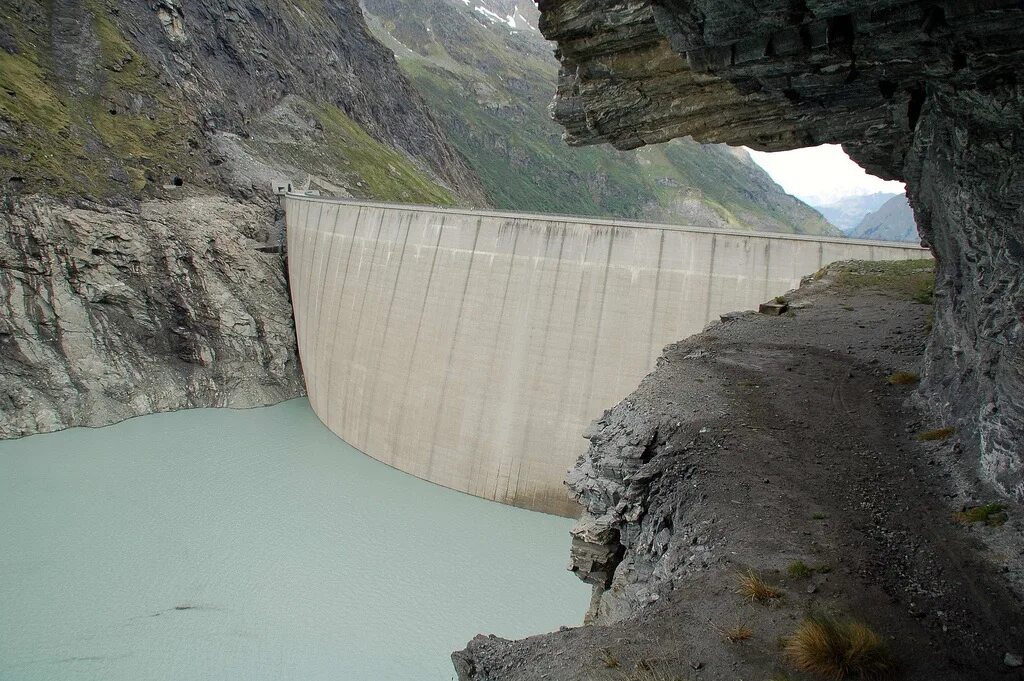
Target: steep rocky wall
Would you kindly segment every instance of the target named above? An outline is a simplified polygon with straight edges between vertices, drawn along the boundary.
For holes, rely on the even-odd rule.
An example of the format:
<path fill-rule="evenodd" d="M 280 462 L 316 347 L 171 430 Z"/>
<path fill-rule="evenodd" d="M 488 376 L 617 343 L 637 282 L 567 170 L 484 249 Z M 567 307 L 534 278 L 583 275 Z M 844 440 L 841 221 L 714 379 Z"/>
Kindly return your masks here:
<path fill-rule="evenodd" d="M 907 180 L 921 233 L 936 253 L 938 262 L 934 329 L 927 354 L 926 380 L 921 393 L 935 409 L 963 429 L 964 444 L 972 455 L 980 450 L 982 476 L 1024 500 L 1024 221 L 1024 125 L 1024 92 L 1018 86 L 1005 86 L 988 93 L 937 93 L 925 105 L 907 161 Z"/>
<path fill-rule="evenodd" d="M 275 2 L 262 0 L 199 2 L 163 1 L 157 4 L 166 10 L 171 7 L 180 21 L 180 38 L 165 25 L 164 37 L 152 32 L 152 10 L 146 3 L 122 2 L 129 17 L 122 19 L 130 28 L 138 27 L 142 51 L 160 64 L 184 91 L 195 93 L 204 126 L 245 135 L 255 120 L 289 95 L 297 95 L 313 102 L 336 106 L 378 140 L 405 152 L 470 203 L 484 203 L 478 180 L 449 142 L 414 89 L 401 74 L 390 51 L 370 35 L 357 0 Z"/>
<path fill-rule="evenodd" d="M 256 406 L 299 395 L 303 392 L 282 254 L 268 252 L 281 245 L 283 217 L 267 194 L 271 178 L 311 178 L 341 195 L 441 203 L 485 204 L 478 181 L 399 70 L 392 55 L 369 34 L 356 0 L 308 1 L 30 0 L 0 3 L 0 287 L 0 438 L 76 425 L 101 425 L 146 412 L 198 406 Z"/>
<path fill-rule="evenodd" d="M 921 393 L 958 431 L 967 457 L 980 457 L 982 475 L 1006 493 L 1024 498 L 1024 464 L 1020 444 L 1024 414 L 1024 357 L 1020 351 L 1024 325 L 1021 166 L 1024 107 L 1017 72 L 1024 61 L 1024 9 L 1017 0 L 917 1 L 686 0 L 540 1 L 542 32 L 557 43 L 562 66 L 553 112 L 571 144 L 611 143 L 620 148 L 632 148 L 681 136 L 775 150 L 839 141 L 862 166 L 883 177 L 905 179 L 920 230 L 939 261 L 935 331 L 928 349 L 927 375 Z"/>
<path fill-rule="evenodd" d="M 468 203 L 483 202 L 478 180 L 444 135 L 419 96 L 398 70 L 393 55 L 369 34 L 356 0 L 321 2 L 182 2 L 178 0 L 102 2 L 98 0 L 30 0 L 20 3 L 0 3 L 0 85 L 9 97 L 0 100 L 0 169 L 5 183 L 16 179 L 15 189 L 100 196 L 161 192 L 174 175 L 191 184 L 223 187 L 238 183 L 239 170 L 220 149 L 222 138 L 277 137 L 259 126 L 287 96 L 298 96 L 315 106 L 338 111 L 367 132 L 373 140 L 398 150 Z M 287 130 L 289 123 L 277 117 L 272 126 Z M 273 166 L 277 160 L 270 154 L 259 160 Z"/>
<path fill-rule="evenodd" d="M 0 439 L 79 425 L 99 425 L 150 412 L 202 406 L 248 407 L 276 402 L 302 393 L 303 383 L 298 361 L 282 255 L 256 250 L 265 243 L 258 227 L 272 220 L 273 207 L 244 204 L 215 195 L 170 202 L 156 200 L 113 207 L 83 201 L 73 205 L 37 197 L 9 202 L 0 217 L 3 228 L 0 255 Z"/>

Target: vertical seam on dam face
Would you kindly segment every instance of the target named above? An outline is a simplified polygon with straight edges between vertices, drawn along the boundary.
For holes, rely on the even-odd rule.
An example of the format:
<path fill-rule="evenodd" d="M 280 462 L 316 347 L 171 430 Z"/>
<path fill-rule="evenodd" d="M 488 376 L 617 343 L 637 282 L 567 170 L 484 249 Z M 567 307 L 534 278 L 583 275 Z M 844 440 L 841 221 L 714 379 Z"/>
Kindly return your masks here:
<path fill-rule="evenodd" d="M 351 367 L 356 360 L 356 356 L 364 314 L 366 299 L 369 292 L 372 278 L 372 268 L 375 261 L 380 240 L 380 236 L 386 215 L 381 211 L 381 217 L 378 223 L 376 232 L 373 242 L 373 248 L 368 269 L 367 283 L 362 290 L 354 333 L 351 334 L 352 339 L 350 358 L 347 364 Z M 342 429 L 346 426 L 349 402 L 347 398 L 343 403 L 339 418 Z M 362 270 L 362 262 L 360 261 L 359 269 Z"/>
<path fill-rule="evenodd" d="M 606 257 L 602 274 L 602 281 L 597 300 L 597 317 L 594 338 L 594 348 L 590 355 L 586 381 L 584 385 L 583 396 L 589 396 L 592 392 L 600 342 L 605 309 L 605 300 L 609 276 L 611 268 L 612 253 L 614 248 L 616 231 L 613 227 L 610 232 Z M 584 409 L 590 409 L 589 400 L 584 400 L 582 404 Z"/>
<path fill-rule="evenodd" d="M 555 264 L 555 269 L 546 312 L 545 316 L 544 331 L 542 336 L 540 364 L 542 368 L 548 355 L 549 339 L 551 330 L 553 313 L 558 293 L 558 283 L 562 269 L 561 265 L 563 257 L 566 235 L 563 229 L 559 243 L 558 255 Z M 535 413 L 537 400 L 529 400 L 526 417 L 526 426 L 523 430 L 523 434 L 519 445 L 521 449 L 526 448 L 531 437 L 534 433 Z M 527 501 L 531 503 L 536 503 L 536 494 Z M 550 239 L 550 230 L 547 230 L 547 238 Z M 545 243 L 545 252 L 548 250 Z"/>
<path fill-rule="evenodd" d="M 398 230 L 403 236 L 394 282 L 391 289 L 384 322 L 383 337 L 387 338 L 390 327 L 391 316 L 401 274 L 404 257 L 413 219 L 411 212 L 404 224 L 404 230 L 400 219 Z M 369 436 L 368 430 L 371 422 L 365 417 L 365 413 L 375 402 L 379 382 L 375 379 L 380 372 L 384 354 L 384 348 L 382 343 L 378 348 L 375 365 L 375 370 L 370 378 L 372 382 L 370 399 L 360 406 L 360 413 L 365 426 L 362 437 L 358 438 L 358 442 L 365 442 Z M 387 262 L 390 263 L 390 254 Z"/>
<path fill-rule="evenodd" d="M 445 367 L 444 377 L 436 407 L 427 465 L 428 474 L 433 473 L 433 462 L 440 418 L 447 393 L 448 381 L 452 371 L 452 362 L 458 340 L 461 321 L 470 279 L 472 275 L 473 264 L 480 232 L 480 220 L 478 220 L 476 227 L 468 265 L 465 278 L 463 282 L 459 305 Z"/>
<path fill-rule="evenodd" d="M 424 315 L 429 299 L 430 291 L 441 241 L 444 233 L 445 217 L 442 216 L 441 221 L 437 228 L 437 239 L 431 254 L 431 262 L 419 309 L 419 316 L 413 334 L 411 348 L 408 354 L 408 362 L 404 377 L 403 389 L 399 393 L 399 402 L 398 419 L 394 429 L 393 442 L 397 442 L 401 432 L 401 427 L 405 418 L 411 372 L 415 360 L 422 328 Z M 428 448 L 433 446 L 433 443 L 427 443 Z"/>
<path fill-rule="evenodd" d="M 651 312 L 648 331 L 648 343 L 650 350 L 648 364 L 652 366 L 656 359 L 655 353 L 657 350 L 655 347 L 655 329 L 658 305 L 658 296 L 661 271 L 664 251 L 665 233 L 661 232 L 659 236 L 659 241 L 657 261 L 655 273 L 654 289 L 652 296 Z"/>
<path fill-rule="evenodd" d="M 563 515 L 576 513 L 561 481 L 586 444 L 581 436 L 589 422 L 630 393 L 650 370 L 663 347 L 701 330 L 709 319 L 724 312 L 749 308 L 788 290 L 832 260 L 929 258 L 928 252 L 914 246 L 733 232 L 545 216 L 521 216 L 290 196 L 286 198 L 289 278 L 300 354 L 312 408 L 331 430 L 370 456 L 427 480 L 486 498 Z"/>
<path fill-rule="evenodd" d="M 489 386 L 492 384 L 498 357 L 498 340 L 501 334 L 501 323 L 505 317 L 506 307 L 508 298 L 509 284 L 512 278 L 513 270 L 516 260 L 519 237 L 519 229 L 513 229 L 511 254 L 509 260 L 509 265 L 502 288 L 502 299 L 499 307 L 492 340 L 488 346 L 489 350 L 488 368 L 485 380 L 485 384 Z M 474 424 L 474 431 L 470 446 L 469 451 L 479 451 L 483 422 L 479 417 Z M 480 460 L 477 456 L 471 461 L 469 479 L 473 481 L 478 480 L 478 472 Z M 486 413 L 491 402 L 490 398 L 492 393 L 490 390 L 485 390 L 483 397 L 483 413 Z M 477 494 L 471 488 L 470 493 Z"/>
<path fill-rule="evenodd" d="M 714 286 L 715 268 L 715 261 L 717 246 L 717 235 L 712 235 L 707 280 L 707 292 L 704 316 L 702 326 L 708 323 L 711 319 L 712 299 L 712 294 Z"/>
<path fill-rule="evenodd" d="M 348 329 L 337 322 L 341 313 L 352 253 L 354 249 L 355 234 L 362 212 L 361 208 L 351 222 L 352 226 L 352 233 L 349 246 L 346 250 L 344 269 L 342 275 L 340 288 L 332 287 L 335 292 L 335 322 L 331 331 L 332 335 L 332 356 L 338 345 L 339 334 L 347 333 Z M 328 414 L 333 415 L 334 396 L 338 393 L 333 389 L 334 371 L 334 361 L 329 363 L 328 386 Z M 335 224 L 341 220 L 339 216 Z"/>
<path fill-rule="evenodd" d="M 330 289 L 327 288 L 327 276 L 330 269 L 329 264 L 333 261 L 331 257 L 334 249 L 335 240 L 339 220 L 335 219 L 332 223 L 327 254 L 327 266 L 322 267 L 322 277 L 319 294 L 317 300 L 317 327 L 316 336 L 313 349 L 313 355 L 318 358 L 321 356 L 321 351 L 323 311 L 324 300 L 326 296 L 322 294 Z M 322 371 L 317 371 L 314 378 L 318 393 L 322 377 Z"/>

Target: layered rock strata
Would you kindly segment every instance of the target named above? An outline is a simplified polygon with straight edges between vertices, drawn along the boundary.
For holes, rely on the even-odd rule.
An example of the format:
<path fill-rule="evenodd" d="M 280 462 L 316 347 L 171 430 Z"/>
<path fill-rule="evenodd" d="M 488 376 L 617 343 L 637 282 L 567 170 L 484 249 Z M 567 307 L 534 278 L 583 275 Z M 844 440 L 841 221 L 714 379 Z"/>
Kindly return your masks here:
<path fill-rule="evenodd" d="M 906 180 L 920 232 L 939 260 L 936 321 L 921 394 L 957 429 L 969 456 L 980 457 L 982 475 L 1005 493 L 1024 499 L 1024 464 L 1019 443 L 1024 425 L 1024 316 L 1021 164 L 1024 147 L 1024 93 L 1016 75 L 1024 61 L 1024 8 L 1015 0 L 971 0 L 960 2 L 837 0 L 809 2 L 801 0 L 617 0 L 613 2 L 541 0 L 541 31 L 557 44 L 562 66 L 553 112 L 572 144 L 610 143 L 625 150 L 682 136 L 772 150 L 838 142 L 869 171 L 887 178 Z"/>

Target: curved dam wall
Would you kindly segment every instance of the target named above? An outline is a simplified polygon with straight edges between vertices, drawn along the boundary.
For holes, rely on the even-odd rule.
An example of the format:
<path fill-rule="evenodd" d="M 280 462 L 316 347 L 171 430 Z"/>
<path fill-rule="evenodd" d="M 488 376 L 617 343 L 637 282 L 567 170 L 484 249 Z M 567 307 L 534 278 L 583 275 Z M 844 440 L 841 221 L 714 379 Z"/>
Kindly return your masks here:
<path fill-rule="evenodd" d="M 835 260 L 928 258 L 921 248 L 898 244 L 723 231 L 576 218 L 465 211 L 288 196 L 286 202 L 290 278 L 300 354 L 311 405 L 322 421 L 344 440 L 374 458 L 429 481 L 500 502 L 563 515 L 577 514 L 561 482 L 587 443 L 580 436 L 589 422 L 631 392 L 649 370 L 665 345 L 697 332 L 723 312 L 751 308 L 798 285 L 800 278 Z"/>

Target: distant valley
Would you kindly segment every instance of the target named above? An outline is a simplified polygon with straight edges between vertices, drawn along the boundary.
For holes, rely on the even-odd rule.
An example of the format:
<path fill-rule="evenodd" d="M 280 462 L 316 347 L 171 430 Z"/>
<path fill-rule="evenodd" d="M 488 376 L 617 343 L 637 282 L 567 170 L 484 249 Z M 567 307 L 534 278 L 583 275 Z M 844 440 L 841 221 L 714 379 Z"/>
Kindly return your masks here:
<path fill-rule="evenodd" d="M 547 109 L 558 74 L 552 49 L 535 28 L 537 13 L 533 2 L 516 0 L 432 0 L 362 0 L 370 30 L 395 53 L 401 69 L 426 100 L 453 145 L 459 150 L 479 177 L 488 199 L 495 207 L 538 212 L 609 216 L 711 227 L 839 236 L 840 232 L 807 205 L 788 195 L 742 150 L 721 145 L 700 145 L 688 139 L 623 153 L 610 148 L 570 148 L 561 140 L 562 128 L 551 121 Z"/>

